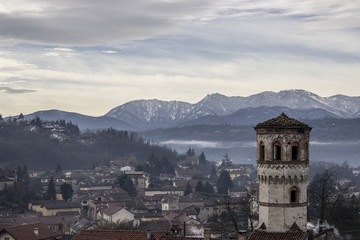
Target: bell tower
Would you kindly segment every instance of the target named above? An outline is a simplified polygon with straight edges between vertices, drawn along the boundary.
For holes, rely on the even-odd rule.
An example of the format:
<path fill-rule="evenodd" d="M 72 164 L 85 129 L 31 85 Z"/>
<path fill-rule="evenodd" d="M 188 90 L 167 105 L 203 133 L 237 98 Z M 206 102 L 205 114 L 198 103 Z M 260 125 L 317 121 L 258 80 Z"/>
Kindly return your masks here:
<path fill-rule="evenodd" d="M 257 143 L 257 162 L 259 186 L 259 223 L 263 229 L 267 231 L 286 232 L 290 230 L 296 230 L 306 232 L 307 214 L 307 188 L 309 164 L 309 140 L 311 127 L 295 119 L 290 118 L 283 113 L 277 117 L 258 124 L 255 127 Z"/>

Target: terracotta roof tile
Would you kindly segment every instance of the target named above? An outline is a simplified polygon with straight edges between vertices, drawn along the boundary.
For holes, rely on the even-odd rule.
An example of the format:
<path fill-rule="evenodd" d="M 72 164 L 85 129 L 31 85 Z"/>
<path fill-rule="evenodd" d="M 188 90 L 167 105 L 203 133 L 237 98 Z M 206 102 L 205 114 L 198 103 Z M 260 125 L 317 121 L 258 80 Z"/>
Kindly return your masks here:
<path fill-rule="evenodd" d="M 103 230 L 82 230 L 80 233 L 75 236 L 72 240 L 100 240 L 98 239 L 107 240 L 147 240 L 147 231 L 135 231 L 137 230 L 131 231 L 121 230 L 117 231 L 113 230 L 109 231 Z M 152 231 L 151 233 L 156 240 L 160 238 L 163 234 L 163 232 L 157 231 Z"/>
<path fill-rule="evenodd" d="M 307 233 L 305 232 L 270 232 L 255 230 L 250 236 L 248 240 L 302 240 L 307 239 Z"/>
<path fill-rule="evenodd" d="M 262 128 L 310 128 L 308 125 L 293 118 L 289 118 L 286 114 L 283 113 L 277 117 L 258 124 L 255 127 L 255 129 Z"/>
<path fill-rule="evenodd" d="M 3 228 L 1 232 L 6 232 L 8 233 L 17 240 L 33 240 L 50 239 L 54 239 L 58 235 L 57 234 L 53 232 L 44 224 L 40 222 L 37 223 L 20 225 L 16 225 Z M 38 235 L 35 235 L 34 229 L 38 229 Z"/>

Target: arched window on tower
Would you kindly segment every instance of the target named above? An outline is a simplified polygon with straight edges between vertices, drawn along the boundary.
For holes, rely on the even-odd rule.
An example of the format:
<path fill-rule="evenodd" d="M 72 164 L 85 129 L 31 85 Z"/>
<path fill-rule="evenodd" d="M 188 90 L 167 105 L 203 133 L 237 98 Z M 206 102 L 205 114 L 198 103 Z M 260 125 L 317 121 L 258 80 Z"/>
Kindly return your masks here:
<path fill-rule="evenodd" d="M 290 203 L 297 203 L 299 200 L 299 192 L 297 188 L 296 187 L 292 187 L 290 193 Z"/>
<path fill-rule="evenodd" d="M 292 160 L 299 160 L 299 145 L 300 144 L 297 143 L 293 144 L 291 149 L 292 155 Z"/>
<path fill-rule="evenodd" d="M 265 147 L 263 142 L 260 143 L 259 154 L 259 159 L 260 161 L 264 161 L 265 157 Z"/>
<path fill-rule="evenodd" d="M 273 159 L 276 160 L 281 160 L 281 146 L 279 142 L 275 142 L 273 146 Z"/>

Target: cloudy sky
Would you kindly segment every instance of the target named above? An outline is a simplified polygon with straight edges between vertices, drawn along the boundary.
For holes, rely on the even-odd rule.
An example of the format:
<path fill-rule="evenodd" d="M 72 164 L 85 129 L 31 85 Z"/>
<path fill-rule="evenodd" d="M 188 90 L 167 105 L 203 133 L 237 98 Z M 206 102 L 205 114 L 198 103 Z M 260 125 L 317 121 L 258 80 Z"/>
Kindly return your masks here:
<path fill-rule="evenodd" d="M 221 93 L 228 96 L 246 96 L 263 91 L 278 91 L 286 89 L 304 89 L 322 96 L 330 96 L 338 93 L 353 96 L 360 96 L 360 0 L 236 0 L 220 1 L 198 0 L 133 0 L 129 1 L 109 0 L 0 0 L 0 113 L 5 116 L 31 113 L 38 110 L 58 109 L 96 116 L 103 115 L 112 108 L 135 99 L 179 100 L 194 103 L 211 93 Z"/>

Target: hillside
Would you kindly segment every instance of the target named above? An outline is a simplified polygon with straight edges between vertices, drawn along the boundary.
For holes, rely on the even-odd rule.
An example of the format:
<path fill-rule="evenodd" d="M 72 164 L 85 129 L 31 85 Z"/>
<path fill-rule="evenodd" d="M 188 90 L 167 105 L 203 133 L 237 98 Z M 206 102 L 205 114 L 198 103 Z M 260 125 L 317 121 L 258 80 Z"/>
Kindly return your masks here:
<path fill-rule="evenodd" d="M 89 169 L 94 165 L 101 163 L 105 164 L 111 161 L 121 159 L 126 159 L 132 156 L 136 158 L 139 163 L 146 161 L 152 153 L 160 157 L 166 157 L 169 161 L 176 162 L 177 153 L 165 147 L 154 146 L 144 142 L 142 138 L 133 133 L 129 133 L 126 131 L 120 131 L 113 129 L 102 130 L 95 133 L 86 132 L 81 134 L 77 131 L 67 131 L 77 126 L 70 123 L 65 123 L 65 127 L 58 124 L 60 122 L 22 121 L 15 122 L 0 122 L 0 166 L 4 168 L 8 167 L 13 169 L 20 165 L 27 165 L 29 169 L 34 169 L 45 170 L 54 169 L 57 165 L 61 165 L 65 169 Z"/>

